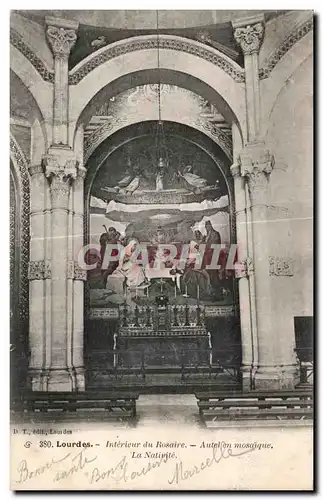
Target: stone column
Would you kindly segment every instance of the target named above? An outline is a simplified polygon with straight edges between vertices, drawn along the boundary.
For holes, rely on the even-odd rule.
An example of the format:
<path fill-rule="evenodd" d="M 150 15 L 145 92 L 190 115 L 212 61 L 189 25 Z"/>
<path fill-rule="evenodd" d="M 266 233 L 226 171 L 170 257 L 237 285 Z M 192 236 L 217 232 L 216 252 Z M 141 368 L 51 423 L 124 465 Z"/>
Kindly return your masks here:
<path fill-rule="evenodd" d="M 51 270 L 50 265 L 50 261 L 45 259 L 45 248 L 46 186 L 46 179 L 41 165 L 34 165 L 29 167 L 31 192 L 30 195 L 30 258 L 28 270 L 29 288 L 29 346 L 30 354 L 28 376 L 32 390 L 41 391 L 47 389 L 47 372 L 48 360 L 46 354 L 46 330 L 45 325 L 46 301 L 45 280 L 49 278 Z"/>
<path fill-rule="evenodd" d="M 71 184 L 77 176 L 77 163 L 74 153 L 67 147 L 58 148 L 52 147 L 44 158 L 45 173 L 50 183 L 51 205 L 51 249 L 52 253 L 51 274 L 51 362 L 49 371 L 48 386 L 48 391 L 63 390 L 71 390 L 75 389 L 71 364 L 68 358 L 68 354 L 71 348 L 71 340 L 68 334 L 68 289 L 67 285 L 68 271 L 68 222 Z"/>
<path fill-rule="evenodd" d="M 249 284 L 249 278 L 252 271 L 252 262 L 248 254 L 247 227 L 246 202 L 245 195 L 245 179 L 241 175 L 240 165 L 236 163 L 231 166 L 231 172 L 234 179 L 234 187 L 236 211 L 237 253 L 236 277 L 239 281 L 239 295 L 240 317 L 242 352 L 242 376 L 243 390 L 252 390 L 253 384 L 254 364 L 257 357 L 256 346 L 254 340 L 251 316 L 250 289 Z"/>
<path fill-rule="evenodd" d="M 83 353 L 84 339 L 84 282 L 87 278 L 87 272 L 79 266 L 78 261 L 79 253 L 84 243 L 84 200 L 83 187 L 85 175 L 85 170 L 79 167 L 78 176 L 73 185 L 73 276 L 73 328 L 72 351 L 72 359 L 75 376 L 75 382 L 76 386 L 79 390 L 84 389 L 85 382 L 84 377 L 84 357 Z"/>
<path fill-rule="evenodd" d="M 255 379 L 255 389 L 281 389 L 283 383 L 277 361 L 279 357 L 279 340 L 276 333 L 273 329 L 273 312 L 271 301 L 271 285 L 269 273 L 269 257 L 268 248 L 269 244 L 268 233 L 268 190 L 269 180 L 274 164 L 273 158 L 263 144 L 247 145 L 240 155 L 241 174 L 246 178 L 250 199 L 252 230 L 255 282 L 255 293 L 257 328 L 258 344 L 258 367 Z"/>
<path fill-rule="evenodd" d="M 258 56 L 260 48 L 264 35 L 264 14 L 259 15 L 238 20 L 232 23 L 234 30 L 234 36 L 236 41 L 240 45 L 244 55 L 245 75 L 246 102 L 247 118 L 247 138 L 248 142 L 253 142 L 257 140 L 260 128 L 260 102 L 259 69 L 259 60 Z"/>
<path fill-rule="evenodd" d="M 77 35 L 78 23 L 72 21 L 64 20 L 53 17 L 46 17 L 47 30 L 46 32 L 48 40 L 54 56 L 54 67 L 55 71 L 54 88 L 53 119 L 53 144 L 68 144 L 68 110 L 69 104 L 68 99 L 69 95 L 68 76 L 68 60 L 70 52 L 76 41 Z"/>
<path fill-rule="evenodd" d="M 234 30 L 234 36 L 243 51 L 245 67 L 245 88 L 247 117 L 247 141 L 240 155 L 241 176 L 245 177 L 248 188 L 247 194 L 249 199 L 246 200 L 247 218 L 250 217 L 251 226 L 248 230 L 249 238 L 252 242 L 252 248 L 254 268 L 254 276 L 250 275 L 250 300 L 255 303 L 256 315 L 252 314 L 252 318 L 256 318 L 256 324 L 258 348 L 258 366 L 255 378 L 255 389 L 265 388 L 276 389 L 293 385 L 292 379 L 284 377 L 280 359 L 280 343 L 279 336 L 284 332 L 275 332 L 272 319 L 274 314 L 271 303 L 271 279 L 269 273 L 269 264 L 268 207 L 270 203 L 268 197 L 268 185 L 274 162 L 260 135 L 261 125 L 259 71 L 259 52 L 264 36 L 264 14 L 238 20 L 232 23 Z"/>

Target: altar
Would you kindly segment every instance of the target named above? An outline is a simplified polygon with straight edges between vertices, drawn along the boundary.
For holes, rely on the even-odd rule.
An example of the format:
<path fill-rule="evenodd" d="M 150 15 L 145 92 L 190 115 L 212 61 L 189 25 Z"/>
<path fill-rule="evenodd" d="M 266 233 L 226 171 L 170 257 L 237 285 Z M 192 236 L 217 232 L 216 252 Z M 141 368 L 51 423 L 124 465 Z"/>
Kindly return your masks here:
<path fill-rule="evenodd" d="M 150 367 L 165 367 L 200 366 L 212 364 L 212 350 L 211 335 L 206 331 L 202 309 L 198 306 L 180 306 L 168 304 L 167 297 L 162 295 L 156 298 L 156 304 L 152 306 L 130 308 L 125 305 L 119 309 L 120 318 L 118 330 L 115 335 L 114 348 L 115 352 L 114 363 L 115 367 L 123 367 L 128 366 L 137 367 L 141 366 Z"/>

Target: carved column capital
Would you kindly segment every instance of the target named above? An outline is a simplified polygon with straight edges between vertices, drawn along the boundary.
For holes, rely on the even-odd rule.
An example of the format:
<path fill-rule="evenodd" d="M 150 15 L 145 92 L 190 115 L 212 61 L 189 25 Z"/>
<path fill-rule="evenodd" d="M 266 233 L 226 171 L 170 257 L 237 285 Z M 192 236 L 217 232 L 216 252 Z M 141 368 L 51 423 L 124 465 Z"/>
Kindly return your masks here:
<path fill-rule="evenodd" d="M 53 17 L 47 17 L 45 18 L 47 26 L 46 34 L 53 53 L 55 58 L 56 57 L 68 59 L 71 50 L 75 44 L 77 36 L 78 23 L 72 22 L 65 20 L 61 20 L 57 18 Z"/>
<path fill-rule="evenodd" d="M 36 261 L 30 261 L 28 264 L 28 278 L 30 281 L 33 280 L 39 280 L 50 279 L 51 277 L 51 262 L 48 260 L 38 260 Z"/>
<path fill-rule="evenodd" d="M 68 261 L 67 266 L 67 279 L 71 279 L 75 280 L 86 281 L 87 279 L 87 271 L 81 268 L 77 261 Z"/>
<path fill-rule="evenodd" d="M 59 208 L 68 209 L 68 203 L 71 181 L 77 177 L 78 173 L 78 162 L 73 151 L 69 148 L 50 148 L 48 154 L 44 156 L 42 161 L 46 177 L 50 180 L 50 189 L 52 200 L 52 208 Z"/>
<path fill-rule="evenodd" d="M 265 148 L 263 143 L 248 144 L 240 154 L 238 162 L 239 162 L 241 170 L 241 175 L 245 177 L 248 183 L 248 186 L 252 203 L 266 203 L 260 199 L 267 190 L 269 178 L 275 164 L 273 155 L 270 154 L 269 150 Z M 255 200 L 257 199 L 259 194 L 259 199 Z"/>
<path fill-rule="evenodd" d="M 241 23 L 233 23 L 234 31 L 234 37 L 236 41 L 240 46 L 244 54 L 245 55 L 258 54 L 263 40 L 264 34 L 264 24 L 261 22 L 257 22 L 253 24 L 252 23 L 241 26 Z"/>

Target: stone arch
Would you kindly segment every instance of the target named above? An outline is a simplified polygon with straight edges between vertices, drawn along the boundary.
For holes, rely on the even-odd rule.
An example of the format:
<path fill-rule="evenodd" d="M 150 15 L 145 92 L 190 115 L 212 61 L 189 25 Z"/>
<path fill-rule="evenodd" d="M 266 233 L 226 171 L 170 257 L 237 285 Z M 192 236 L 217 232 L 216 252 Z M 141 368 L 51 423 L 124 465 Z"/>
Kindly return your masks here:
<path fill-rule="evenodd" d="M 163 121 L 180 123 L 196 129 L 210 137 L 214 142 L 220 146 L 228 157 L 232 160 L 232 141 L 230 137 L 223 132 L 213 123 L 202 116 L 197 100 L 199 96 L 180 87 L 170 87 L 168 98 L 162 100 L 163 111 L 162 116 Z M 111 135 L 121 129 L 141 122 L 158 120 L 158 111 L 156 103 L 153 98 L 148 100 L 146 96 L 143 92 L 135 92 L 135 98 L 128 97 L 125 102 L 122 102 L 122 107 L 114 112 L 110 119 L 105 122 L 92 134 L 87 139 L 84 143 L 84 162 L 86 163 L 88 159 L 97 147 Z M 174 110 L 174 102 L 178 111 Z"/>
<path fill-rule="evenodd" d="M 242 138 L 246 137 L 244 82 L 244 72 L 241 67 L 215 49 L 206 47 L 201 43 L 174 36 L 160 35 L 159 50 L 159 73 L 163 82 L 168 83 L 175 80 L 179 80 L 184 83 L 183 87 L 190 85 L 194 87 L 196 93 L 203 95 L 218 106 L 219 110 L 230 123 L 235 122 L 239 127 Z M 105 88 L 120 88 L 128 79 L 128 89 L 138 84 L 138 78 L 143 77 L 142 83 L 152 82 L 152 75 L 158 69 L 157 58 L 157 40 L 155 35 L 147 35 L 117 42 L 101 49 L 90 55 L 75 67 L 70 73 L 70 137 L 74 137 L 77 126 L 84 118 L 84 111 L 94 97 Z"/>
<path fill-rule="evenodd" d="M 262 128 L 261 135 L 265 137 L 270 126 L 270 117 L 274 108 L 278 98 L 287 81 L 300 66 L 310 57 L 313 52 L 313 33 L 310 31 L 293 45 L 278 62 L 271 72 L 268 78 L 261 81 L 261 86 L 260 88 L 262 97 L 261 101 L 262 105 Z"/>
<path fill-rule="evenodd" d="M 40 74 L 33 65 L 18 49 L 11 45 L 12 56 L 10 62 L 10 67 L 13 72 L 20 80 L 33 97 L 35 104 L 40 112 L 41 120 L 46 131 L 45 136 L 51 138 L 53 92 L 53 84 L 47 81 L 44 81 Z"/>
<path fill-rule="evenodd" d="M 45 122 L 44 117 L 38 104 L 33 94 L 16 72 L 11 69 L 10 76 L 11 83 L 10 112 L 12 118 L 19 117 L 22 111 L 24 120 L 31 130 L 30 159 L 31 164 L 39 164 L 42 156 L 46 151 L 48 146 L 48 128 Z"/>

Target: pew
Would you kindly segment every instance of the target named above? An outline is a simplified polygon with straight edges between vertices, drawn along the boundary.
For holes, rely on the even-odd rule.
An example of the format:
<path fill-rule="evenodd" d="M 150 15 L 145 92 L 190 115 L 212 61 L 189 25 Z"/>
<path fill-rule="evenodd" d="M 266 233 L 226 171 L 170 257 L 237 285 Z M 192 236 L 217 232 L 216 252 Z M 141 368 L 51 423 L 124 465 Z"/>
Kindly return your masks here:
<path fill-rule="evenodd" d="M 90 412 L 97 411 L 102 411 L 102 419 L 111 418 L 115 418 L 125 420 L 136 420 L 136 401 L 139 397 L 139 393 L 122 391 L 99 391 L 74 392 L 25 392 L 19 399 L 15 399 L 12 403 L 12 412 L 32 413 L 61 414 L 74 413 L 81 410 Z"/>
<path fill-rule="evenodd" d="M 287 391 L 274 391 L 234 392 L 230 393 L 216 392 L 196 392 L 197 403 L 199 410 L 200 421 L 203 425 L 210 421 L 247 420 L 251 419 L 266 420 L 294 420 L 313 419 L 313 390 L 299 389 Z"/>

